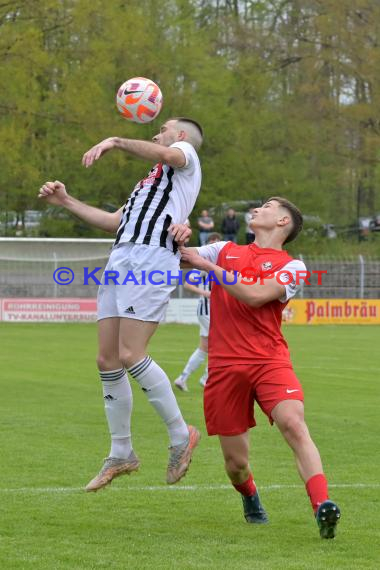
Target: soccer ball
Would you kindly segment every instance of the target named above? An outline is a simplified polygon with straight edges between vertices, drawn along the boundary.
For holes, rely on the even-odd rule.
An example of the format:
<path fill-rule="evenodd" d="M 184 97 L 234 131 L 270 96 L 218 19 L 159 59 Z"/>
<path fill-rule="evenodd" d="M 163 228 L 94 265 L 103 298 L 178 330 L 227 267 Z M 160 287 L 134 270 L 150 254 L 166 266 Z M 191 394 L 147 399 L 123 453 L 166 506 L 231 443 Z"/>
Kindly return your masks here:
<path fill-rule="evenodd" d="M 160 89 L 154 82 L 149 79 L 141 77 L 137 77 L 128 80 L 122 84 L 118 90 L 116 98 L 116 104 L 119 111 L 124 118 L 133 122 L 142 124 L 147 123 L 155 119 L 158 115 L 162 106 L 162 94 Z"/>

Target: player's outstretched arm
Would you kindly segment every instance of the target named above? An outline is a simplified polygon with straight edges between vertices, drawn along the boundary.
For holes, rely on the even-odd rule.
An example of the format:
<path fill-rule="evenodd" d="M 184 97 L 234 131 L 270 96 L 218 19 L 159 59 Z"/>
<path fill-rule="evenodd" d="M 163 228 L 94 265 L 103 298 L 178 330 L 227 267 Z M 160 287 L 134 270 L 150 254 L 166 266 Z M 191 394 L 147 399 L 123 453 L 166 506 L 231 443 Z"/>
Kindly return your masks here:
<path fill-rule="evenodd" d="M 212 270 L 221 286 L 232 296 L 244 303 L 252 307 L 259 308 L 267 303 L 284 297 L 286 291 L 285 286 L 279 283 L 274 277 L 274 275 L 264 275 L 256 280 L 249 277 L 242 271 L 243 275 L 238 274 L 237 278 L 232 273 L 226 271 L 220 267 L 215 265 Z M 245 268 L 249 270 L 251 268 Z"/>
<path fill-rule="evenodd" d="M 196 247 L 185 247 L 181 246 L 179 249 L 181 255 L 180 268 L 193 268 L 201 270 L 209 271 L 208 266 L 209 268 L 210 262 L 201 256 L 200 256 Z"/>
<path fill-rule="evenodd" d="M 111 137 L 102 141 L 87 151 L 82 158 L 82 163 L 86 168 L 90 166 L 107 152 L 112 149 L 117 149 L 122 150 L 134 156 L 154 162 L 161 162 L 169 165 L 175 168 L 182 168 L 186 163 L 186 159 L 184 153 L 179 148 L 173 147 L 167 147 L 153 142 L 131 139 L 127 139 L 116 137 Z"/>
<path fill-rule="evenodd" d="M 115 233 L 119 225 L 122 213 L 122 207 L 117 212 L 111 213 L 102 210 L 88 205 L 76 199 L 67 193 L 65 186 L 62 182 L 58 181 L 52 182 L 48 181 L 40 188 L 38 197 L 49 204 L 56 206 L 60 206 L 65 208 L 78 217 L 89 224 L 103 230 L 111 233 Z"/>
<path fill-rule="evenodd" d="M 248 277 L 249 271 L 240 275 L 236 278 L 234 274 L 213 263 L 200 255 L 199 254 L 197 248 L 180 248 L 181 256 L 181 266 L 187 267 L 191 267 L 213 273 L 217 280 L 218 284 L 232 296 L 244 303 L 253 307 L 259 307 L 271 301 L 282 298 L 285 294 L 285 286 L 281 284 L 275 279 L 273 275 L 264 275 L 254 282 Z"/>

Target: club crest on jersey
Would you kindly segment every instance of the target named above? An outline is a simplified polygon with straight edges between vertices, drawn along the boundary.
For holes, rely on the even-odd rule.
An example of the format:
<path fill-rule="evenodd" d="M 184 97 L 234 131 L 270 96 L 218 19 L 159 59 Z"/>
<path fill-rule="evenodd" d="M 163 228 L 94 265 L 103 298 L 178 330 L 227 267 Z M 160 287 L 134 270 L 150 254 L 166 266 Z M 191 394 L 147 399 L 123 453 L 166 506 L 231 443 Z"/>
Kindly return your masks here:
<path fill-rule="evenodd" d="M 269 260 L 268 262 L 264 262 L 261 267 L 264 271 L 269 270 L 272 268 L 272 264 Z"/>
<path fill-rule="evenodd" d="M 145 185 L 153 185 L 156 181 L 160 179 L 162 174 L 162 164 L 158 162 L 151 170 L 146 178 L 141 181 Z"/>

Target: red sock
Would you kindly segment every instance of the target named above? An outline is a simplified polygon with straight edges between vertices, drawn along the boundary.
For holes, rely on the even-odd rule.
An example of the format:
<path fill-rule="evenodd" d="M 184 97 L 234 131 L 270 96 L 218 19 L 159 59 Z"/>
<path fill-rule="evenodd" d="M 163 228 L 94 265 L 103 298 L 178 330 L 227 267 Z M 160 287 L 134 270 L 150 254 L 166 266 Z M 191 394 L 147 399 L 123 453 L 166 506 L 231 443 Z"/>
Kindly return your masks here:
<path fill-rule="evenodd" d="M 310 499 L 314 511 L 315 513 L 320 504 L 325 501 L 329 498 L 328 494 L 328 490 L 327 481 L 325 475 L 322 473 L 312 476 L 306 483 L 306 489 Z"/>
<path fill-rule="evenodd" d="M 244 483 L 240 484 L 233 484 L 234 488 L 240 493 L 245 496 L 251 496 L 255 495 L 256 491 L 256 486 L 253 480 L 253 476 L 250 472 L 249 478 Z"/>

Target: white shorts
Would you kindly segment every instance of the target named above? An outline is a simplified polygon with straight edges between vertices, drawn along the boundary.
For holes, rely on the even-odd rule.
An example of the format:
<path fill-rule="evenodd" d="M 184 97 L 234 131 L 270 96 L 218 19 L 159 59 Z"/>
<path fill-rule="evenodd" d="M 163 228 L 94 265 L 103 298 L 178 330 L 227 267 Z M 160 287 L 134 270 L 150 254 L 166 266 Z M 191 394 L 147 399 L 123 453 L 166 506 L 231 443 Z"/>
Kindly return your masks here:
<path fill-rule="evenodd" d="M 179 256 L 162 247 L 130 243 L 126 243 L 112 250 L 99 287 L 97 300 L 98 320 L 111 317 L 119 317 L 130 318 L 144 321 L 159 322 L 164 319 L 171 292 L 175 289 L 178 283 L 178 279 L 172 279 L 171 285 L 166 273 L 170 271 L 172 276 L 179 275 Z M 116 283 L 112 280 L 110 271 L 115 271 Z M 156 282 L 163 281 L 163 284 L 152 284 L 149 279 Z M 152 275 L 152 271 L 161 271 L 164 275 L 159 273 Z"/>
<path fill-rule="evenodd" d="M 208 315 L 198 315 L 198 319 L 200 326 L 200 336 L 204 337 L 208 337 L 209 336 L 210 316 Z"/>

